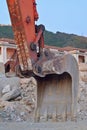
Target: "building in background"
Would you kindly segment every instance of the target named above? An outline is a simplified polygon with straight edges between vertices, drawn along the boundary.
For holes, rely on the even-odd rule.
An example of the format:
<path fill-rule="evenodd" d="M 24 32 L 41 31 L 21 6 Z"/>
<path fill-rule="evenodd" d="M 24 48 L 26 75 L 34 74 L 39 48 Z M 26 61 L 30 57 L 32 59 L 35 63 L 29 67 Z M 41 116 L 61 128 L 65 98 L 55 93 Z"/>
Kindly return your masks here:
<path fill-rule="evenodd" d="M 14 40 L 9 39 L 5 38 L 1 38 L 0 41 L 0 62 L 4 63 L 4 64 L 8 61 L 9 61 L 11 57 L 14 53 L 17 47 L 16 46 Z"/>
<path fill-rule="evenodd" d="M 52 48 L 50 49 L 54 51 L 56 48 L 55 54 L 57 50 L 58 51 L 61 53 L 65 53 L 63 52 L 68 53 L 69 53 L 73 55 L 76 59 L 78 63 L 80 69 L 84 69 L 87 70 L 87 49 L 85 49 L 75 48 L 70 46 L 62 48 L 58 47 L 50 46 L 45 45 L 45 48 Z M 0 62 L 4 63 L 5 64 L 10 60 L 15 51 L 16 51 L 17 47 L 14 41 L 15 40 L 5 38 L 1 38 L 0 41 Z"/>
<path fill-rule="evenodd" d="M 60 52 L 65 52 L 67 54 L 68 53 L 73 55 L 76 59 L 79 65 L 81 63 L 86 63 L 87 65 L 87 49 L 74 48 L 74 47 L 69 46 L 61 48 L 60 47 L 50 46 L 52 47 L 45 45 L 46 48 L 51 48 L 51 50 L 55 50 L 55 49 L 59 51 Z"/>

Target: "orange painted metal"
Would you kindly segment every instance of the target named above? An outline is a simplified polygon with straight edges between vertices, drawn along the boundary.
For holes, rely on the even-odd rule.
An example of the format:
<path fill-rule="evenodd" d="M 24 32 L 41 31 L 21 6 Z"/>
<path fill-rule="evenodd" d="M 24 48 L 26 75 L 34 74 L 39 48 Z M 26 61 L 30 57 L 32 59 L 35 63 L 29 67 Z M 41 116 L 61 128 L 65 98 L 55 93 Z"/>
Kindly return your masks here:
<path fill-rule="evenodd" d="M 14 32 L 14 36 L 17 46 L 17 51 L 19 59 L 19 62 L 23 71 L 32 69 L 30 68 L 30 64 L 29 59 L 34 60 L 34 62 L 37 58 L 36 52 L 34 52 L 30 49 L 30 45 L 33 41 L 34 43 L 36 38 L 35 27 L 35 22 L 38 18 L 38 14 L 36 8 L 36 4 L 35 0 L 7 0 L 7 2 L 9 10 L 12 23 L 13 30 Z"/>
<path fill-rule="evenodd" d="M 34 16 L 34 20 L 37 21 L 39 17 L 37 11 L 36 7 L 36 3 L 35 0 L 33 0 L 33 6 Z"/>

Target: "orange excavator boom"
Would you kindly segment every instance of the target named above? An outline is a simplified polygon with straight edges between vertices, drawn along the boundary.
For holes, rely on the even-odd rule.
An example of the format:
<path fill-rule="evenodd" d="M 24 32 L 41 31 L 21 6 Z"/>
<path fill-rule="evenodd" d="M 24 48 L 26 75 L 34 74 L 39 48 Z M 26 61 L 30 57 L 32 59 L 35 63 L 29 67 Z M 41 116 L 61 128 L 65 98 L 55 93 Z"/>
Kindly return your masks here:
<path fill-rule="evenodd" d="M 39 20 L 38 19 L 38 14 L 36 8 L 36 4 L 35 0 L 7 0 L 7 2 L 9 10 L 12 23 L 13 30 L 14 34 L 15 41 L 17 45 L 17 51 L 19 59 L 19 63 L 21 67 L 22 71 L 32 70 L 32 63 L 36 61 L 37 60 L 37 56 L 40 50 L 39 45 L 42 49 L 44 46 L 43 31 L 42 27 L 38 27 L 35 25 L 35 21 Z"/>

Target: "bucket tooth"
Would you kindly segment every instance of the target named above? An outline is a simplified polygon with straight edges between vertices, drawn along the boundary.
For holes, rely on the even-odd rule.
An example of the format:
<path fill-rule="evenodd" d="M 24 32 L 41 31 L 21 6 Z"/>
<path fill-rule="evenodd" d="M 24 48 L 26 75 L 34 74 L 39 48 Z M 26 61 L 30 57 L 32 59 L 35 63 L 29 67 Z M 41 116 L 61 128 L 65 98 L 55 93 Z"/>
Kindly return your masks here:
<path fill-rule="evenodd" d="M 41 111 L 40 118 L 40 122 L 46 122 L 47 120 L 47 109 L 43 109 L 45 110 Z"/>
<path fill-rule="evenodd" d="M 57 121 L 57 118 L 56 107 L 53 109 L 52 117 L 52 121 L 55 122 Z"/>
<path fill-rule="evenodd" d="M 40 110 L 38 109 L 36 109 L 35 113 L 35 117 L 34 118 L 35 122 L 39 122 L 40 120 Z"/>
<path fill-rule="evenodd" d="M 67 109 L 65 105 L 63 112 L 62 113 L 62 119 L 63 123 L 65 121 L 67 121 Z"/>

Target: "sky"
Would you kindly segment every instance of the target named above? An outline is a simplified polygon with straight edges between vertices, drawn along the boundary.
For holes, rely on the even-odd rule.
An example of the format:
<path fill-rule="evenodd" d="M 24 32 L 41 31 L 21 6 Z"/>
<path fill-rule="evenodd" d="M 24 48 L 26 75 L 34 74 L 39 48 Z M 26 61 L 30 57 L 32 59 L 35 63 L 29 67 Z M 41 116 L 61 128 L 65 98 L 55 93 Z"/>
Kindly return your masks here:
<path fill-rule="evenodd" d="M 37 8 L 39 15 L 39 19 L 37 23 L 38 24 L 44 24 L 46 29 L 47 30 L 56 33 L 58 31 L 67 33 L 71 34 L 75 34 L 85 36 L 87 36 L 87 0 L 36 0 L 37 4 Z M 6 0 L 0 0 L 2 3 L 0 5 L 0 24 L 11 24 L 10 19 L 6 2 Z"/>

